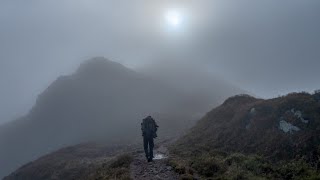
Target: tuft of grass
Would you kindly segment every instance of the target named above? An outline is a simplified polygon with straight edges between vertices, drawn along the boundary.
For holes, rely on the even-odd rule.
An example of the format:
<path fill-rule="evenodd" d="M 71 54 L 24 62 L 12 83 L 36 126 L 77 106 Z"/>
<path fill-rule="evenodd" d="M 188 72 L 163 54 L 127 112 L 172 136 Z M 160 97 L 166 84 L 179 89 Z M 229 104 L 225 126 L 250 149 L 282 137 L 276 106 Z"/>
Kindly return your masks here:
<path fill-rule="evenodd" d="M 194 177 L 190 174 L 184 174 L 182 175 L 181 175 L 179 179 L 182 180 L 194 180 Z"/>
<path fill-rule="evenodd" d="M 277 175 L 285 179 L 313 179 L 317 177 L 320 177 L 320 172 L 313 168 L 303 160 L 298 160 L 296 161 L 286 162 L 282 162 L 278 167 L 276 170 Z"/>
<path fill-rule="evenodd" d="M 96 180 L 130 180 L 130 170 L 129 170 L 131 162 L 132 162 L 133 158 L 131 155 L 125 154 L 126 155 L 121 155 L 119 156 L 114 160 L 108 163 L 101 165 L 103 166 L 96 171 L 96 173 L 89 179 Z"/>
<path fill-rule="evenodd" d="M 181 161 L 178 159 L 173 159 L 171 158 L 168 163 L 174 170 L 176 173 L 181 174 L 179 175 L 185 174 L 187 173 L 186 168 L 187 170 L 186 165 L 183 161 Z"/>
<path fill-rule="evenodd" d="M 112 168 L 120 168 L 124 167 L 125 168 L 129 168 L 130 165 L 133 159 L 134 158 L 130 155 L 126 154 L 124 155 L 120 155 L 122 156 L 117 157 L 117 159 L 110 164 L 109 167 Z"/>
<path fill-rule="evenodd" d="M 193 168 L 200 174 L 205 176 L 206 177 L 210 177 L 219 175 L 225 172 L 226 170 L 226 168 L 225 163 L 224 163 L 222 158 L 218 156 L 219 157 L 212 156 L 208 153 L 194 158 L 191 167 Z"/>
<path fill-rule="evenodd" d="M 295 160 L 278 162 L 278 163 L 268 161 L 266 158 L 256 155 L 246 155 L 239 153 L 216 153 L 220 151 L 213 151 L 209 152 L 205 152 L 196 156 L 191 155 L 188 157 L 185 156 L 181 157 L 176 153 L 169 161 L 171 166 L 181 175 L 181 178 L 187 179 L 192 177 L 196 174 L 205 179 L 237 180 L 246 179 L 255 179 L 259 180 L 270 179 L 281 179 L 296 180 L 300 179 L 307 180 L 311 180 L 320 179 L 320 172 L 303 160 Z"/>

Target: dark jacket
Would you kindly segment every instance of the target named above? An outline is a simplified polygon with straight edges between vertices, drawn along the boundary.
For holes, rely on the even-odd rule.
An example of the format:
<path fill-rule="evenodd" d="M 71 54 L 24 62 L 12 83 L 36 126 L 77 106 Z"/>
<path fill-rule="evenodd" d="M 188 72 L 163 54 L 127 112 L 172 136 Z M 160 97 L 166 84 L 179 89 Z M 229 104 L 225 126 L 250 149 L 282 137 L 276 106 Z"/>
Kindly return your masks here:
<path fill-rule="evenodd" d="M 150 117 L 145 118 L 141 124 L 142 135 L 145 137 L 152 138 L 156 138 L 157 136 L 157 130 L 159 126 L 158 126 L 153 118 L 149 116 Z"/>

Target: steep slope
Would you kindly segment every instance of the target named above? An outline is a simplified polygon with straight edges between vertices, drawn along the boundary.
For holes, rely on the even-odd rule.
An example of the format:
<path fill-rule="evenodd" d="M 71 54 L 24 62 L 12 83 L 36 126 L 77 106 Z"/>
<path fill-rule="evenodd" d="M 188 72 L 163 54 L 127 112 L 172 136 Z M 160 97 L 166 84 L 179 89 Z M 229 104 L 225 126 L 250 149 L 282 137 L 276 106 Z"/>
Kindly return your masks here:
<path fill-rule="evenodd" d="M 57 151 L 44 156 L 34 161 L 28 163 L 23 166 L 4 178 L 4 180 L 21 180 L 30 179 L 34 180 L 53 179 L 59 179 L 70 180 L 77 179 L 81 180 L 114 179 L 119 179 L 123 180 L 127 179 L 148 180 L 152 179 L 175 180 L 179 179 L 179 174 L 174 171 L 172 167 L 168 165 L 168 157 L 169 155 L 166 146 L 166 142 L 157 143 L 154 152 L 156 157 L 152 163 L 147 163 L 141 144 L 126 146 L 114 145 L 110 146 L 102 144 L 92 143 L 81 144 L 61 149 Z"/>
<path fill-rule="evenodd" d="M 29 114 L 18 120 L 0 127 L 0 177 L 14 170 L 19 166 L 44 154 L 65 146 L 93 140 L 115 141 L 134 140 L 139 135 L 139 120 L 150 113 L 160 113 L 162 112 L 171 113 L 165 109 L 174 106 L 183 97 L 174 90 L 159 84 L 117 63 L 109 61 L 103 58 L 95 58 L 81 65 L 75 74 L 68 76 L 60 77 L 45 90 L 38 98 L 36 104 L 32 109 Z"/>
<path fill-rule="evenodd" d="M 314 172 L 319 168 L 320 162 L 320 102 L 317 94 L 312 95 L 305 93 L 293 93 L 286 96 L 268 100 L 257 99 L 247 95 L 241 95 L 232 97 L 228 99 L 220 106 L 207 113 L 188 134 L 179 140 L 172 150 L 178 157 L 175 162 L 189 161 L 184 165 L 194 168 L 201 174 L 208 177 L 226 177 L 236 175 L 243 178 L 276 178 L 284 179 L 305 178 L 314 175 L 310 172 Z"/>
<path fill-rule="evenodd" d="M 166 84 L 140 74 L 127 68 L 120 64 L 108 60 L 104 58 L 98 57 L 90 60 L 82 64 L 78 70 L 72 75 L 60 77 L 47 88 L 38 98 L 36 104 L 26 116 L 0 127 L 0 177 L 1 177 L 13 171 L 21 165 L 60 148 L 71 145 L 94 140 L 112 143 L 117 142 L 125 143 L 140 140 L 140 122 L 142 118 L 150 114 L 154 116 L 160 125 L 159 134 L 160 137 L 175 135 L 191 125 L 198 115 L 204 112 L 202 107 L 210 105 L 207 101 L 195 101 L 195 96 L 184 93 Z M 193 103 L 200 105 L 195 107 Z"/>

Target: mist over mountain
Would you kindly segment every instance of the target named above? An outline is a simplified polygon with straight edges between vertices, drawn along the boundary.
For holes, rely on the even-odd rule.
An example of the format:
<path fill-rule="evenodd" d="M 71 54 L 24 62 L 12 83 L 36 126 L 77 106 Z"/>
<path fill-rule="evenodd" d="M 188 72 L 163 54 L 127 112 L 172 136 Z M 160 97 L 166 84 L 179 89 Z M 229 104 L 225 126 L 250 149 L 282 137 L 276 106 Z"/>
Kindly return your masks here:
<path fill-rule="evenodd" d="M 26 113 L 34 103 L 36 96 L 58 76 L 69 74 L 84 59 L 98 55 L 106 56 L 131 68 L 141 67 L 148 63 L 161 63 L 164 58 L 173 54 L 183 58 L 177 58 L 182 64 L 186 62 L 209 69 L 239 87 L 264 98 L 269 98 L 295 91 L 306 91 L 311 92 L 319 86 L 315 83 L 320 75 L 319 67 L 320 51 L 320 26 L 318 22 L 320 18 L 320 1 L 312 0 L 307 1 L 297 0 L 280 1 L 276 0 L 260 1 L 245 0 L 241 1 L 237 0 L 226 1 L 222 0 L 191 0 L 187 1 L 175 0 L 152 1 L 148 0 L 129 0 L 125 2 L 114 0 L 103 1 L 99 0 L 71 0 L 39 1 L 1 0 L 0 5 L 0 85 L 0 123 L 14 119 Z M 175 11 L 181 18 L 181 25 L 172 27 L 167 21 L 167 12 Z"/>
<path fill-rule="evenodd" d="M 158 81 L 165 82 L 171 86 L 174 87 L 180 91 L 185 93 L 194 98 L 194 101 L 206 102 L 211 106 L 204 107 L 200 107 L 206 112 L 212 109 L 211 108 L 221 104 L 223 101 L 231 95 L 235 95 L 241 92 L 245 92 L 245 91 L 234 85 L 226 81 L 221 77 L 215 74 L 202 66 L 195 65 L 194 63 L 169 60 L 164 60 L 159 63 L 153 63 L 144 67 L 144 68 L 139 69 L 140 71 L 148 76 L 158 80 Z"/>
<path fill-rule="evenodd" d="M 218 81 L 203 81 L 203 83 L 211 84 L 205 93 L 196 88 L 186 91 L 181 91 L 187 87 L 178 87 L 184 85 L 190 88 L 198 86 L 193 80 L 178 83 L 178 72 L 170 77 L 177 82 L 175 86 L 165 79 L 160 80 L 156 78 L 147 76 L 143 73 L 138 73 L 119 64 L 108 60 L 102 57 L 97 57 L 83 63 L 74 74 L 60 77 L 55 81 L 42 93 L 38 97 L 35 105 L 27 115 L 12 122 L 0 126 L 0 177 L 4 176 L 23 164 L 45 154 L 66 146 L 89 141 L 102 141 L 106 143 L 121 143 L 137 141 L 140 137 L 140 120 L 148 115 L 153 115 L 159 122 L 160 130 L 159 134 L 163 137 L 173 136 L 187 128 L 192 126 L 196 119 L 206 112 L 212 104 L 218 104 L 220 99 L 241 91 L 237 88 L 230 90 L 230 85 L 225 85 L 225 92 L 215 89 L 214 84 Z M 180 75 L 184 76 L 188 73 Z"/>
<path fill-rule="evenodd" d="M 108 179 L 143 180 L 158 179 L 167 180 L 188 179 L 253 179 L 320 180 L 320 92 L 319 88 L 320 66 L 320 0 L 267 0 L 263 1 L 247 0 L 102 0 L 0 0 L 0 179 L 13 180 L 74 179 L 97 180 Z"/>
<path fill-rule="evenodd" d="M 49 179 L 131 179 L 135 180 L 144 179 L 195 179 L 314 179 L 319 179 L 319 172 L 320 136 L 319 132 L 320 124 L 319 120 L 320 114 L 320 90 L 313 94 L 303 93 L 293 93 L 273 99 L 260 99 L 244 94 L 231 97 L 226 100 L 222 104 L 206 114 L 183 136 L 169 144 L 169 156 L 167 160 L 157 160 L 151 164 L 140 158 L 144 156 L 141 149 L 141 144 L 133 144 L 129 146 L 125 146 L 90 144 L 82 144 L 61 149 L 26 164 L 7 176 L 4 180 L 32 179 L 36 180 Z M 156 153 L 164 153 L 165 141 L 157 141 Z M 133 173 L 137 167 L 141 169 L 137 174 Z"/>

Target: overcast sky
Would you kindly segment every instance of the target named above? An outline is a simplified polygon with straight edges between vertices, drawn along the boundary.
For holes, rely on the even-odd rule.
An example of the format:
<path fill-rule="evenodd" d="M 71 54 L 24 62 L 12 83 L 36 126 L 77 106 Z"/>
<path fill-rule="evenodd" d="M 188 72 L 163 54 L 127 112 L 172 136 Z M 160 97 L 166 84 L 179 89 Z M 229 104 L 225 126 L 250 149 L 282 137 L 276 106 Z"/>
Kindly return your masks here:
<path fill-rule="evenodd" d="M 31 108 L 38 94 L 42 92 L 50 83 L 60 75 L 72 73 L 82 61 L 94 56 L 104 56 L 111 60 L 117 61 L 129 67 L 137 69 L 154 64 L 171 61 L 202 66 L 205 71 L 209 71 L 246 90 L 261 97 L 269 98 L 294 91 L 312 91 L 320 88 L 320 0 L 267 0 L 263 1 L 231 0 L 188 0 L 184 1 L 144 0 L 0 0 L 0 123 L 22 115 Z M 166 14 L 171 11 L 178 12 L 181 23 L 174 27 L 167 22 Z"/>

